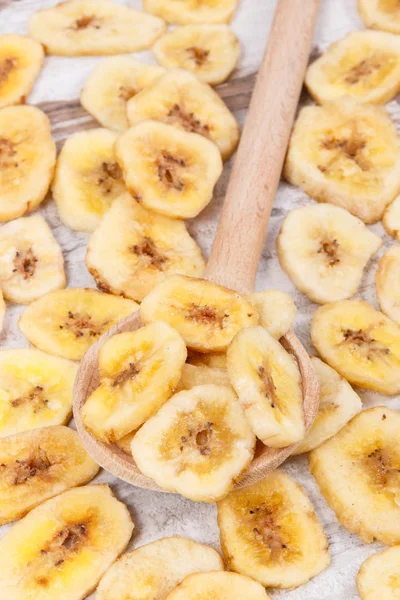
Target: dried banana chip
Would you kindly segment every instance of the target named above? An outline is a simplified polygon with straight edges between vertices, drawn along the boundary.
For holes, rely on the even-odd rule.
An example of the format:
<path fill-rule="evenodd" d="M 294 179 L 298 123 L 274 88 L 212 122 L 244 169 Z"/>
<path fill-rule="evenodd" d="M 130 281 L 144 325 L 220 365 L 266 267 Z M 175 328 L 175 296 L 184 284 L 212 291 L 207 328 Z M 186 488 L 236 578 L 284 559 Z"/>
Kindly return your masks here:
<path fill-rule="evenodd" d="M 358 7 L 360 15 L 367 27 L 374 29 L 383 30 L 398 34 L 400 33 L 400 13 L 397 0 L 358 0 Z"/>
<path fill-rule="evenodd" d="M 383 219 L 383 224 L 388 234 L 400 241 L 400 198 L 397 198 L 387 209 L 384 214 Z"/>
<path fill-rule="evenodd" d="M 44 53 L 42 45 L 30 38 L 25 36 L 13 34 L 0 35 L 0 108 L 10 105 L 19 104 L 24 104 L 38 76 L 43 64 Z"/>
<path fill-rule="evenodd" d="M 375 554 L 365 560 L 361 566 L 357 578 L 357 584 L 359 595 L 362 600 L 396 600 L 396 595 L 398 598 L 399 586 L 400 552 L 400 546 L 396 546 Z"/>
<path fill-rule="evenodd" d="M 259 317 L 259 323 L 273 338 L 279 339 L 288 333 L 294 322 L 297 310 L 292 298 L 288 295 L 278 290 L 264 290 L 264 291 L 253 293 L 247 297 L 248 301 L 255 307 Z"/>
<path fill-rule="evenodd" d="M 187 24 L 204 23 L 208 24 L 213 23 L 226 23 L 230 21 L 237 7 L 238 0 L 143 0 L 143 7 L 145 11 L 158 16 L 164 19 L 169 23 L 183 25 Z"/>
<path fill-rule="evenodd" d="M 214 572 L 212 573 L 201 573 L 190 575 L 167 596 L 165 600 L 202 600 L 209 598 L 215 600 L 241 600 L 245 598 L 247 600 L 270 600 L 263 587 L 255 581 L 247 577 L 233 573 L 223 572 Z"/>
<path fill-rule="evenodd" d="M 382 310 L 387 316 L 400 325 L 400 246 L 398 245 L 388 249 L 379 261 L 378 268 L 376 274 L 376 289 L 378 301 Z"/>

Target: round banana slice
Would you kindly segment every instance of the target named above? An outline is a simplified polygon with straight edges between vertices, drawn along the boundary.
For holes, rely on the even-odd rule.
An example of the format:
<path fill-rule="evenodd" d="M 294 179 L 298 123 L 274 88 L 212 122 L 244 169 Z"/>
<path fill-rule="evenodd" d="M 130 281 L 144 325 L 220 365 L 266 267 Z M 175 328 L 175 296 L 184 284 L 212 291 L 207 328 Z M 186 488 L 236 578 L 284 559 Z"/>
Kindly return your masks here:
<path fill-rule="evenodd" d="M 248 424 L 234 393 L 227 387 L 210 384 L 196 387 L 176 394 L 162 406 L 158 413 L 144 424 L 134 437 L 131 448 L 133 457 L 139 469 L 165 490 L 178 493 L 192 500 L 212 503 L 226 495 L 248 466 L 253 458 L 255 445 L 255 437 Z"/>
<path fill-rule="evenodd" d="M 126 102 L 151 83 L 166 71 L 161 67 L 141 63 L 130 56 L 117 56 L 104 59 L 96 65 L 83 87 L 80 98 L 81 104 L 102 126 L 117 131 L 121 131 L 129 127 L 126 115 Z"/>
<path fill-rule="evenodd" d="M 169 23 L 181 25 L 190 24 L 199 24 L 229 23 L 238 5 L 238 0 L 143 0 L 143 7 L 145 11 L 158 16 L 164 19 Z"/>
<path fill-rule="evenodd" d="M 190 132 L 202 135 L 215 143 L 218 147 L 224 160 L 228 159 L 233 153 L 238 145 L 240 133 L 238 124 L 235 118 L 215 91 L 206 84 L 202 83 L 190 72 L 180 69 L 172 69 L 127 102 L 127 117 L 131 126 L 150 120 L 162 122 Z"/>
<path fill-rule="evenodd" d="M 214 572 L 212 573 L 201 573 L 190 575 L 167 596 L 165 600 L 204 600 L 207 598 L 214 600 L 270 600 L 263 587 L 255 581 L 247 577 L 233 573 L 223 572 Z"/>
<path fill-rule="evenodd" d="M 399 592 L 400 586 L 399 582 L 400 560 L 400 546 L 396 546 L 374 554 L 364 561 L 359 571 L 357 578 L 357 587 L 361 600 L 396 600 L 399 596 Z"/>
<path fill-rule="evenodd" d="M 128 193 L 115 201 L 89 240 L 86 258 L 86 264 L 89 271 L 93 276 L 100 290 L 140 301 L 159 283 L 165 280 L 169 275 L 180 274 L 199 278 L 204 274 L 205 262 L 199 247 L 189 234 L 183 222 L 165 217 L 147 210 L 132 198 Z M 103 240 L 109 240 L 106 245 Z"/>
<path fill-rule="evenodd" d="M 399 436 L 400 418 L 399 412 L 381 406 L 363 411 L 357 415 L 335 436 L 310 453 L 309 458 L 310 468 L 324 497 L 344 527 L 357 534 L 367 543 L 377 540 L 388 545 L 398 544 L 400 540 L 400 444 Z"/>
<path fill-rule="evenodd" d="M 300 371 L 295 360 L 266 330 L 259 326 L 242 329 L 234 338 L 227 352 L 227 366 L 230 380 L 236 392 L 247 419 L 254 433 L 265 445 L 275 448 L 286 447 L 303 439 L 305 435 L 305 428 L 303 410 L 303 395 Z"/>
<path fill-rule="evenodd" d="M 5 317 L 6 311 L 6 305 L 4 299 L 2 290 L 0 288 L 0 334 L 3 330 Z"/>
<path fill-rule="evenodd" d="M 84 484 L 91 480 L 99 472 L 99 467 L 89 456 L 82 445 L 76 432 L 65 426 L 52 426 L 7 437 L 0 440 L 0 525 L 4 524 L 22 517 L 43 501 L 55 496 L 69 488 Z"/>
<path fill-rule="evenodd" d="M 400 13 L 397 0 L 358 0 L 358 7 L 360 15 L 366 26 L 373 29 L 377 29 L 387 31 L 398 34 L 400 33 Z"/>
<path fill-rule="evenodd" d="M 381 219 L 386 208 L 394 199 L 400 191 L 400 139 L 388 114 L 383 108 L 359 103 L 349 98 L 322 106 L 307 106 L 301 110 L 292 134 L 284 170 L 285 177 L 291 183 L 299 186 L 312 198 L 321 202 L 328 202 L 341 206 L 366 223 L 373 223 Z"/>
<path fill-rule="evenodd" d="M 185 364 L 182 369 L 181 376 L 177 389 L 177 391 L 185 390 L 189 390 L 196 386 L 212 384 L 223 386 L 231 387 L 231 385 L 227 370 L 223 368 L 211 367 L 204 365 L 199 365 Z"/>
<path fill-rule="evenodd" d="M 382 311 L 400 326 L 400 246 L 398 245 L 388 249 L 379 261 L 378 268 L 376 274 L 376 288 L 377 298 Z"/>
<path fill-rule="evenodd" d="M 187 25 L 167 33 L 157 41 L 153 48 L 153 52 L 158 63 L 167 68 L 183 68 L 197 76 L 199 80 L 212 85 L 217 85 L 225 81 L 235 69 L 240 57 L 240 44 L 238 38 L 227 25 Z"/>
<path fill-rule="evenodd" d="M 322 358 L 327 363 L 352 384 L 365 388 L 371 389 L 384 394 L 393 395 L 400 392 L 400 327 L 382 313 L 376 310 L 367 303 L 360 300 L 344 300 L 344 301 L 328 304 L 319 308 L 314 315 L 311 327 L 311 333 L 312 343 Z"/>
<path fill-rule="evenodd" d="M 72 409 L 72 396 L 73 386 L 77 370 L 76 364 L 67 360 L 46 354 L 36 349 L 27 348 L 0 350 L 0 438 L 6 436 L 33 429 L 67 423 L 71 417 Z"/>
<path fill-rule="evenodd" d="M 69 490 L 38 506 L 6 533 L 0 540 L 0 558 L 2 566 L 0 574 L 0 596 L 11 600 L 26 600 L 30 598 L 39 600 L 83 600 L 94 590 L 102 576 L 127 546 L 134 526 L 126 506 L 115 498 L 107 485 L 92 485 Z"/>
<path fill-rule="evenodd" d="M 66 0 L 55 6 L 39 10 L 32 15 L 29 21 L 29 34 L 43 45 L 47 54 L 70 56 L 99 55 L 121 54 L 145 50 L 151 47 L 159 36 L 164 33 L 166 26 L 163 20 L 109 0 Z"/>
<path fill-rule="evenodd" d="M 249 487 L 232 492 L 223 500 L 218 503 L 218 523 L 220 531 L 222 551 L 228 568 L 253 578 L 266 587 L 291 588 L 302 585 L 328 567 L 330 561 L 327 538 L 310 502 L 303 490 L 298 484 L 281 470 L 276 470 L 264 479 Z"/>
<path fill-rule="evenodd" d="M 114 149 L 114 145 L 117 139 L 117 134 L 109 130 L 99 128 L 73 134 L 65 143 L 58 158 L 55 176 L 52 186 L 52 191 L 61 219 L 65 225 L 75 230 L 82 231 L 93 231 L 100 223 L 101 219 L 116 199 L 127 193 L 121 169 L 117 161 Z"/>
<path fill-rule="evenodd" d="M 0 35 L 0 108 L 10 105 L 17 104 L 24 104 L 38 76 L 43 64 L 44 54 L 42 45 L 33 40 L 25 36 L 13 34 Z"/>
<path fill-rule="evenodd" d="M 35 209 L 43 200 L 47 194 L 54 171 L 56 156 L 56 147 L 51 135 L 51 129 L 48 117 L 40 110 L 32 106 L 13 106 L 0 109 L 0 221 L 9 221 Z"/>
<path fill-rule="evenodd" d="M 17 219 L 0 227 L 0 285 L 6 298 L 13 302 L 26 304 L 31 302 L 51 291 L 66 287 L 66 278 L 64 270 L 64 261 L 62 251 L 45 220 L 39 215 L 34 215 L 29 217 Z"/>
<path fill-rule="evenodd" d="M 383 219 L 383 224 L 388 234 L 400 241 L 400 196 L 388 207 L 384 214 Z"/>
<path fill-rule="evenodd" d="M 299 454 L 310 451 L 319 446 L 326 440 L 334 436 L 349 421 L 362 409 L 362 403 L 359 397 L 347 381 L 343 378 L 333 369 L 316 357 L 311 357 L 311 361 L 318 378 L 320 389 L 319 401 L 320 401 L 319 411 L 313 424 L 309 432 L 306 436 L 296 447 L 293 454 Z"/>
<path fill-rule="evenodd" d="M 143 322 L 147 323 L 157 320 L 165 321 L 178 330 L 186 342 L 187 346 L 201 352 L 220 352 L 226 350 L 233 338 L 240 329 L 258 324 L 258 317 L 254 308 L 249 302 L 235 292 L 206 280 L 194 279 L 179 275 L 175 275 L 170 277 L 153 289 L 144 299 L 140 307 L 140 315 Z"/>
<path fill-rule="evenodd" d="M 400 92 L 400 39 L 395 35 L 389 33 L 365 30 L 350 33 L 346 37 L 331 45 L 325 53 L 308 68 L 305 81 L 307 88 L 316 101 L 322 104 L 340 99 L 348 95 L 359 102 L 378 104 L 383 104 L 388 102 Z"/>
<path fill-rule="evenodd" d="M 278 290 L 264 290 L 264 291 L 253 293 L 246 298 L 255 308 L 258 314 L 259 319 L 259 323 L 273 338 L 278 339 L 287 334 L 293 325 L 297 311 L 295 304 L 290 296 Z"/>
<path fill-rule="evenodd" d="M 165 600 L 168 594 L 186 577 L 194 573 L 225 570 L 220 554 L 210 547 L 178 536 L 173 537 L 160 539 L 154 542 L 140 547 L 129 553 L 122 556 L 108 571 L 99 584 L 96 595 L 96 600 L 120 600 L 124 598 L 136 598 L 144 600 Z"/>
<path fill-rule="evenodd" d="M 156 413 L 161 406 L 171 397 L 181 378 L 181 372 L 187 356 L 186 347 L 180 335 L 166 323 L 158 322 L 141 328 L 133 332 L 128 332 L 115 335 L 105 342 L 99 352 L 100 383 L 86 401 L 82 409 L 82 419 L 85 427 L 103 442 L 111 443 L 123 437 L 136 429 Z"/>
<path fill-rule="evenodd" d="M 116 143 L 116 155 L 123 172 L 124 178 L 129 191 L 144 207 L 169 217 L 181 219 L 196 217 L 212 199 L 214 188 L 222 172 L 223 165 L 220 153 L 216 145 L 201 135 L 181 130 L 171 125 L 151 121 L 141 123 L 121 135 Z"/>
<path fill-rule="evenodd" d="M 361 282 L 365 267 L 371 258 L 382 245 L 382 239 L 367 228 L 363 222 L 342 208 L 329 204 L 314 205 L 293 209 L 284 220 L 277 242 L 277 247 L 280 264 L 297 288 L 313 302 L 323 304 L 348 298 L 356 293 Z"/>
<path fill-rule="evenodd" d="M 133 301 L 102 293 L 92 289 L 76 288 L 71 288 L 50 293 L 30 304 L 20 318 L 18 323 L 21 331 L 30 343 L 42 350 L 72 360 L 80 360 L 91 345 L 106 331 L 122 319 L 137 310 L 138 305 Z"/>

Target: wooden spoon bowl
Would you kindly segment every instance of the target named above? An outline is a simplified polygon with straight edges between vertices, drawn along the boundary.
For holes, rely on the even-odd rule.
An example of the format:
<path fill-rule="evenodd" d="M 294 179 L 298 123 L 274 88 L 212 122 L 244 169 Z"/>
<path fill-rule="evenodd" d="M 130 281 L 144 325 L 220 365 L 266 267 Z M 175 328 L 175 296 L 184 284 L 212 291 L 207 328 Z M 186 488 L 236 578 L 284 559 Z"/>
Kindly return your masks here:
<path fill-rule="evenodd" d="M 206 273 L 206 278 L 243 294 L 252 293 L 274 198 L 277 189 L 309 55 L 320 0 L 280 0 L 270 34 L 267 49 L 259 72 L 240 145 L 228 189 Z M 131 457 L 114 444 L 103 444 L 84 428 L 80 411 L 89 396 L 99 384 L 98 354 L 102 345 L 115 334 L 136 330 L 142 326 L 138 312 L 134 313 L 109 330 L 91 347 L 82 360 L 74 387 L 73 410 L 78 433 L 89 454 L 104 468 L 121 479 L 136 486 L 157 491 L 164 491 L 150 479 L 142 474 Z M 318 381 L 307 352 L 294 334 L 290 332 L 279 341 L 295 358 L 301 371 L 305 425 L 308 432 L 317 414 L 319 406 L 319 388 Z M 295 445 L 280 449 L 267 448 L 259 442 L 252 464 L 236 484 L 236 488 L 245 487 L 263 478 L 287 459 L 293 452 Z"/>

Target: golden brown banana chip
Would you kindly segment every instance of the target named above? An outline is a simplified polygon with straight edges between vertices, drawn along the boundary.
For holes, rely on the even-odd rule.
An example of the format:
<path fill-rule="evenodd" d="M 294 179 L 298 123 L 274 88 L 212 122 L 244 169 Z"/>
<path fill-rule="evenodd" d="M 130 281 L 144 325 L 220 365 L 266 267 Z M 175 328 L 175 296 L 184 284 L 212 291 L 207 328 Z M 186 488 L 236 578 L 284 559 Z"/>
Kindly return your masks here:
<path fill-rule="evenodd" d="M 25 36 L 13 34 L 0 35 L 0 108 L 10 105 L 17 104 L 24 104 L 42 67 L 44 54 L 42 45 L 30 38 Z"/>

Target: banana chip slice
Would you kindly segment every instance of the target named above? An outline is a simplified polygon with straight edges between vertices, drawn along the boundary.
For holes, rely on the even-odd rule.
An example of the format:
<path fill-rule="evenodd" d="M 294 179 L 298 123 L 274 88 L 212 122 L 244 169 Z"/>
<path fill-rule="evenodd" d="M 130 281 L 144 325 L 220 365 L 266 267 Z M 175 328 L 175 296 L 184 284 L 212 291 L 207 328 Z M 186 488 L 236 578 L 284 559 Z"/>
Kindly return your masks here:
<path fill-rule="evenodd" d="M 400 12 L 397 0 L 358 0 L 358 7 L 360 15 L 367 27 L 375 29 L 383 30 L 398 34 L 400 33 Z"/>
<path fill-rule="evenodd" d="M 200 249 L 188 232 L 183 222 L 162 216 L 145 209 L 130 196 L 126 194 L 114 203 L 90 238 L 86 258 L 86 265 L 101 290 L 141 301 L 157 284 L 165 280 L 169 275 L 182 274 L 194 277 L 200 277 L 204 274 L 205 262 Z M 105 245 L 104 240 L 110 242 Z"/>
<path fill-rule="evenodd" d="M 374 554 L 364 561 L 359 571 L 357 578 L 357 584 L 359 595 L 362 600 L 396 600 L 399 594 L 400 547 L 396 546 Z"/>
<path fill-rule="evenodd" d="M 107 294 L 103 294 L 95 290 L 80 288 L 71 288 L 50 293 L 32 303 L 25 311 L 19 319 L 19 328 L 30 343 L 42 350 L 72 360 L 80 360 L 91 345 L 106 331 L 122 319 L 137 310 L 138 306 L 135 302 Z"/>
<path fill-rule="evenodd" d="M 309 432 L 306 436 L 297 446 L 293 454 L 300 454 L 312 450 L 320 445 L 326 440 L 334 436 L 349 421 L 359 412 L 362 410 L 362 403 L 359 397 L 347 381 L 343 378 L 333 369 L 316 357 L 311 357 L 311 361 L 318 378 L 320 389 L 319 401 L 320 401 L 319 411 L 313 424 Z"/>
<path fill-rule="evenodd" d="M 201 23 L 200 24 L 226 23 L 230 21 L 238 5 L 238 0 L 143 0 L 143 7 L 145 11 L 158 16 L 164 19 L 169 23 L 181 25 Z"/>
<path fill-rule="evenodd" d="M 67 491 L 37 507 L 5 534 L 0 541 L 0 558 L 2 566 L 0 577 L 0 596 L 12 600 L 26 600 L 30 598 L 45 600 L 83 600 L 94 589 L 104 573 L 127 546 L 134 526 L 126 506 L 116 499 L 107 485 L 91 485 Z"/>
<path fill-rule="evenodd" d="M 198 80 L 193 74 L 181 69 L 174 69 L 159 78 L 152 84 L 128 101 L 127 106 L 127 117 L 131 126 L 150 120 L 162 122 L 190 132 L 202 135 L 215 143 L 218 147 L 224 160 L 228 159 L 233 153 L 238 145 L 240 132 L 238 124 L 235 118 L 218 95 L 212 88 Z"/>
<path fill-rule="evenodd" d="M 107 0 L 67 0 L 53 7 L 42 9 L 33 14 L 29 21 L 29 32 L 32 37 L 43 44 L 47 54 L 71 56 L 123 54 L 148 49 L 165 30 L 166 26 L 162 19 L 148 15 L 124 5 Z"/>
<path fill-rule="evenodd" d="M 4 322 L 6 311 L 6 305 L 4 299 L 2 290 L 0 288 L 0 334 L 3 330 Z"/>
<path fill-rule="evenodd" d="M 354 295 L 359 287 L 366 265 L 382 244 L 382 239 L 367 228 L 363 222 L 342 208 L 329 204 L 320 204 L 301 207 L 291 211 L 284 221 L 277 242 L 278 257 L 281 265 L 297 288 L 307 296 L 311 301 L 322 304 L 345 299 Z"/>
<path fill-rule="evenodd" d="M 0 440 L 0 524 L 4 524 L 22 517 L 43 501 L 53 497 L 70 488 L 87 483 L 98 473 L 99 467 L 89 456 L 82 445 L 76 432 L 65 426 L 52 426 L 7 437 Z"/>
<path fill-rule="evenodd" d="M 259 581 L 264 587 L 292 588 L 302 585 L 328 567 L 330 561 L 327 538 L 310 502 L 303 490 L 298 484 L 281 470 L 276 470 L 264 479 L 249 487 L 232 492 L 223 500 L 218 503 L 218 523 L 220 531 L 222 551 L 228 568 Z"/>
<path fill-rule="evenodd" d="M 394 199 L 400 191 L 400 139 L 388 114 L 383 108 L 370 105 L 361 105 L 352 99 L 345 99 L 339 102 L 330 103 L 321 107 L 307 106 L 301 110 L 292 134 L 284 171 L 286 178 L 290 183 L 301 186 L 309 196 L 321 202 L 329 202 L 340 206 L 367 223 L 373 223 L 381 219 L 386 208 Z"/>
<path fill-rule="evenodd" d="M 185 364 L 182 369 L 181 376 L 177 390 L 178 391 L 185 390 L 189 390 L 196 386 L 212 384 L 231 387 L 231 385 L 227 370 L 223 368 L 213 367 L 209 367 L 205 365 L 199 365 Z"/>
<path fill-rule="evenodd" d="M 140 307 L 140 315 L 144 324 L 157 320 L 165 321 L 178 330 L 184 339 L 188 347 L 201 352 L 220 352 L 226 349 L 238 331 L 244 327 L 257 325 L 258 319 L 255 308 L 246 300 L 234 291 L 205 280 L 191 278 L 179 275 L 175 275 L 170 277 L 153 289 L 144 299 Z"/>
<path fill-rule="evenodd" d="M 322 358 L 326 362 L 352 384 L 365 388 L 372 389 L 380 393 L 392 395 L 400 392 L 400 327 L 382 313 L 376 310 L 367 303 L 360 300 L 344 300 L 344 301 L 328 304 L 319 308 L 314 315 L 311 327 L 311 333 L 312 343 Z"/>
<path fill-rule="evenodd" d="M 141 63 L 130 56 L 117 56 L 104 59 L 96 65 L 83 87 L 80 98 L 81 104 L 102 126 L 117 131 L 121 131 L 129 127 L 126 115 L 126 107 L 127 101 L 163 74 L 165 70 L 160 67 Z"/>
<path fill-rule="evenodd" d="M 252 429 L 258 438 L 269 447 L 279 448 L 286 447 L 303 439 L 305 435 L 305 428 L 303 412 L 303 396 L 300 372 L 296 360 L 261 326 L 242 329 L 234 338 L 227 352 L 227 368 L 232 385 L 238 395 L 241 406 Z"/>
<path fill-rule="evenodd" d="M 214 572 L 212 573 L 201 573 L 190 575 L 167 596 L 165 600 L 203 600 L 207 598 L 214 600 L 241 600 L 245 598 L 247 600 L 270 600 L 263 587 L 255 581 L 247 577 L 233 573 L 223 572 Z"/>
<path fill-rule="evenodd" d="M 290 296 L 278 290 L 264 290 L 264 291 L 253 293 L 247 297 L 248 301 L 255 307 L 259 318 L 259 324 L 266 329 L 269 334 L 277 340 L 288 333 L 294 322 L 297 311 L 295 304 Z"/>
<path fill-rule="evenodd" d="M 153 48 L 154 55 L 159 64 L 167 68 L 182 68 L 192 72 L 199 80 L 212 85 L 217 85 L 225 81 L 236 67 L 240 56 L 240 44 L 238 38 L 227 25 L 187 25 L 167 33 L 157 41 Z"/>
<path fill-rule="evenodd" d="M 100 385 L 90 396 L 82 408 L 82 419 L 85 426 L 101 441 L 111 443 L 121 438 L 136 429 L 156 413 L 161 406 L 170 398 L 178 384 L 187 354 L 185 344 L 177 332 L 165 323 L 158 322 L 141 328 L 133 332 L 122 333 L 111 338 L 100 348 L 99 357 Z"/>
<path fill-rule="evenodd" d="M 217 368 L 226 370 L 227 366 L 226 354 L 225 352 L 217 353 L 203 353 L 199 352 L 189 349 L 187 362 L 192 365 L 199 366 L 206 366 L 212 368 Z"/>
<path fill-rule="evenodd" d="M 378 301 L 382 310 L 387 316 L 400 325 L 400 245 L 396 245 L 388 249 L 379 261 L 378 268 L 376 274 L 376 289 Z"/>
<path fill-rule="evenodd" d="M 176 492 L 192 500 L 212 503 L 226 495 L 250 463 L 254 455 L 255 437 L 248 424 L 234 393 L 228 387 L 209 384 L 196 387 L 176 394 L 164 404 L 157 414 L 146 422 L 133 438 L 131 449 L 134 460 L 142 473 L 154 480 L 158 485 L 167 491 Z"/>
<path fill-rule="evenodd" d="M 70 228 L 80 231 L 92 231 L 99 225 L 102 218 L 115 200 L 127 193 L 122 171 L 117 161 L 114 149 L 114 145 L 117 139 L 117 134 L 109 130 L 99 128 L 73 134 L 65 143 L 58 158 L 55 176 L 52 186 L 53 195 L 62 221 Z"/>
<path fill-rule="evenodd" d="M 29 217 L 17 219 L 0 227 L 0 285 L 6 298 L 13 302 L 26 304 L 31 302 L 51 291 L 66 287 L 66 279 L 64 269 L 64 261 L 62 251 L 45 220 L 39 215 L 34 215 Z"/>
<path fill-rule="evenodd" d="M 216 145 L 201 135 L 180 130 L 176 127 L 158 122 L 143 122 L 119 136 L 116 146 L 116 154 L 128 188 L 131 193 L 144 207 L 169 217 L 182 219 L 196 217 L 212 199 L 214 187 L 222 172 L 223 165 L 220 153 Z"/>
<path fill-rule="evenodd" d="M 0 438 L 25 431 L 48 426 L 66 424 L 72 415 L 72 393 L 77 367 L 73 362 L 46 354 L 36 349 L 26 348 L 0 350 Z"/>
<path fill-rule="evenodd" d="M 397 198 L 387 209 L 384 214 L 383 219 L 383 224 L 388 234 L 400 241 L 400 198 Z"/>
<path fill-rule="evenodd" d="M 388 545 L 398 544 L 400 540 L 400 443 L 399 439 L 400 413 L 385 407 L 381 406 L 363 411 L 357 415 L 335 436 L 310 453 L 309 458 L 310 469 L 315 478 L 324 497 L 344 527 L 359 535 L 363 541 L 369 543 L 376 540 Z"/>
<path fill-rule="evenodd" d="M 322 104 L 340 99 L 348 95 L 359 102 L 382 104 L 388 102 L 400 92 L 400 39 L 395 35 L 389 33 L 365 30 L 352 32 L 342 39 L 330 46 L 327 51 L 308 68 L 305 81 L 307 88 L 316 101 Z"/>
<path fill-rule="evenodd" d="M 9 221 L 30 212 L 40 204 L 46 196 L 53 175 L 56 158 L 56 147 L 51 135 L 50 123 L 48 117 L 40 110 L 32 106 L 13 106 L 0 109 L 0 221 Z"/>
<path fill-rule="evenodd" d="M 215 550 L 208 546 L 177 536 L 164 538 L 143 546 L 121 557 L 108 571 L 99 584 L 96 595 L 96 600 L 120 600 L 124 598 L 140 598 L 144 600 L 165 600 L 169 592 L 175 588 L 186 577 L 196 572 L 223 571 L 224 567 L 221 557 Z"/>
<path fill-rule="evenodd" d="M 13 34 L 0 35 L 0 108 L 10 105 L 19 104 L 24 104 L 38 76 L 43 64 L 44 53 L 42 45 L 33 40 L 25 36 Z"/>

